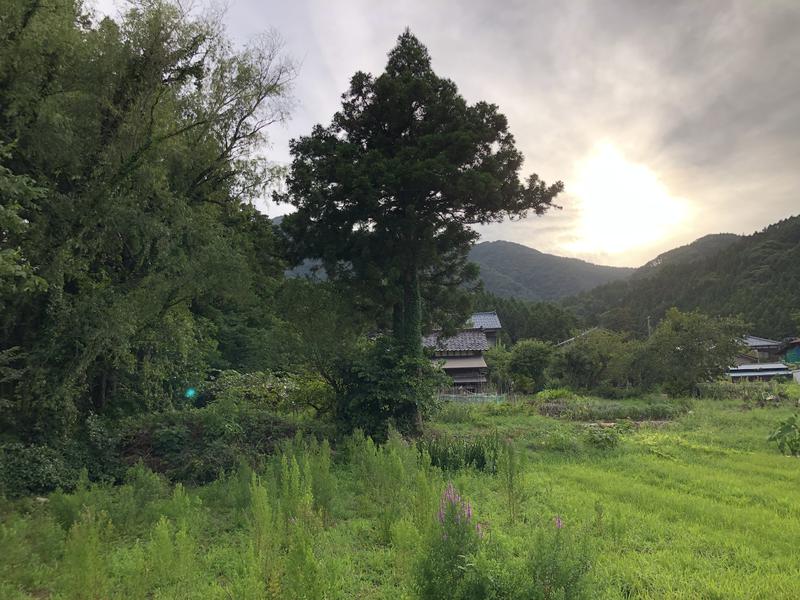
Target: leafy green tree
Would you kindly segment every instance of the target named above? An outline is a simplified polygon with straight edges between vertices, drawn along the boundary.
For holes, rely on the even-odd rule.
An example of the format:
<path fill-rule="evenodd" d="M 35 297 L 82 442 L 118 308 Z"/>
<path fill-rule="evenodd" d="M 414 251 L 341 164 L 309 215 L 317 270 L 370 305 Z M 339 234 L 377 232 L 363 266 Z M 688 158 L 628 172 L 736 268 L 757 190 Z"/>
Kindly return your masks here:
<path fill-rule="evenodd" d="M 283 320 L 275 335 L 275 341 L 282 352 L 282 365 L 285 369 L 312 373 L 324 380 L 334 393 L 340 395 L 345 393 L 342 371 L 354 358 L 366 332 L 368 323 L 358 305 L 354 304 L 345 292 L 332 282 L 317 282 L 301 279 L 287 279 L 282 285 L 276 296 L 276 307 Z"/>
<path fill-rule="evenodd" d="M 498 390 L 503 391 L 508 390 L 512 387 L 513 382 L 509 367 L 511 357 L 511 353 L 503 344 L 497 344 L 485 352 L 484 356 L 489 372 L 489 380 Z"/>
<path fill-rule="evenodd" d="M 508 366 L 509 371 L 518 390 L 526 392 L 532 392 L 543 387 L 545 371 L 549 365 L 553 354 L 553 348 L 551 344 L 538 340 L 522 340 L 513 346 Z"/>
<path fill-rule="evenodd" d="M 419 355 L 406 355 L 391 338 L 382 337 L 375 340 L 365 340 L 350 361 L 341 363 L 342 392 L 336 398 L 335 417 L 344 430 L 360 429 L 376 439 L 385 440 L 391 424 L 403 434 L 419 433 L 421 425 L 421 419 L 428 414 L 434 403 L 436 390 L 444 386 L 449 378 L 426 357 Z"/>
<path fill-rule="evenodd" d="M 636 350 L 639 346 L 631 341 L 623 334 L 601 329 L 596 329 L 579 336 L 573 341 L 557 349 L 549 370 L 550 377 L 561 384 L 576 390 L 616 393 L 616 390 L 637 386 L 641 379 L 638 364 L 640 354 Z"/>
<path fill-rule="evenodd" d="M 1 163 L 8 158 L 11 149 L 0 145 L 0 313 L 4 310 L 3 300 L 14 294 L 33 292 L 46 286 L 45 281 L 36 275 L 34 269 L 22 253 L 21 248 L 12 246 L 12 241 L 26 229 L 27 223 L 20 213 L 25 209 L 35 209 L 35 202 L 41 192 L 29 177 L 16 175 Z"/>
<path fill-rule="evenodd" d="M 168 407 L 212 365 L 239 368 L 243 358 L 236 350 L 260 347 L 264 342 L 270 294 L 283 269 L 273 255 L 273 226 L 251 206 L 274 175 L 268 163 L 250 158 L 263 141 L 266 126 L 284 116 L 293 67 L 283 57 L 278 40 L 267 37 L 242 52 L 233 51 L 217 23 L 195 18 L 168 0 L 137 0 L 119 21 L 92 22 L 79 0 L 59 0 L 47 3 L 8 0 L 0 20 L 0 143 L 4 153 L 0 184 L 3 190 L 2 261 L 26 272 L 11 287 L 4 276 L 0 296 L 0 368 L 14 376 L 0 382 L 0 425 L 26 440 L 66 437 L 90 413 L 113 415 Z M 22 279 L 29 291 L 16 293 Z"/>
<path fill-rule="evenodd" d="M 673 394 L 692 393 L 698 384 L 718 378 L 733 364 L 735 355 L 741 351 L 746 326 L 739 318 L 715 318 L 696 311 L 684 313 L 672 307 L 649 338 L 646 348 L 648 358 L 647 362 L 649 377 L 662 384 L 667 391 Z"/>
<path fill-rule="evenodd" d="M 545 212 L 563 187 L 560 182 L 549 186 L 532 174 L 524 184 L 518 177 L 523 160 L 508 129 L 508 122 L 495 106 L 482 101 L 470 106 L 459 93 L 454 83 L 433 73 L 429 51 L 407 30 L 392 50 L 384 73 L 377 77 L 357 71 L 343 97 L 342 106 L 327 128 L 317 124 L 309 135 L 291 142 L 293 161 L 286 194 L 277 197 L 298 207 L 284 222 L 298 258 L 320 258 L 329 276 L 352 285 L 353 290 L 392 314 L 392 331 L 404 354 L 421 356 L 422 319 L 443 323 L 449 317 L 464 320 L 469 304 L 463 285 L 475 280 L 476 269 L 467 262 L 467 251 L 478 235 L 470 225 L 499 221 L 505 217 Z"/>

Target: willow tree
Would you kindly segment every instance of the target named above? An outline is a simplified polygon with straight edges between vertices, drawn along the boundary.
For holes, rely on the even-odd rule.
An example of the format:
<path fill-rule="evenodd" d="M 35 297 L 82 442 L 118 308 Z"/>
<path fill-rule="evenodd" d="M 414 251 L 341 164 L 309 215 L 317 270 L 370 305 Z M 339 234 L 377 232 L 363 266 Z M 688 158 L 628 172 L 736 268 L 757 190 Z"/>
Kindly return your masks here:
<path fill-rule="evenodd" d="M 350 282 L 358 291 L 392 312 L 393 335 L 407 355 L 421 353 L 423 298 L 427 299 L 426 314 L 435 315 L 437 309 L 463 309 L 452 304 L 464 283 L 476 277 L 476 270 L 467 261 L 468 250 L 478 235 L 470 226 L 547 211 L 563 187 L 561 182 L 548 186 L 533 173 L 524 182 L 519 178 L 523 159 L 508 128 L 507 119 L 489 102 L 466 103 L 454 83 L 434 73 L 428 51 L 407 29 L 390 52 L 385 72 L 377 77 L 360 71 L 354 75 L 330 126 L 315 125 L 310 135 L 291 141 L 293 161 L 286 193 L 278 199 L 292 203 L 298 210 L 283 221 L 299 257 L 320 259 L 331 277 Z"/>

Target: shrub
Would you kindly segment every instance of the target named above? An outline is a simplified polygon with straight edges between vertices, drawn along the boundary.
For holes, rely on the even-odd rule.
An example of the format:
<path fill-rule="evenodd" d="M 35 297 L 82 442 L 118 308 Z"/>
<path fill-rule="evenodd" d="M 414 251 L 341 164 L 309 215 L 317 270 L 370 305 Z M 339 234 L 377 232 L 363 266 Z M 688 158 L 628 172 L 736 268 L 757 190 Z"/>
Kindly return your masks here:
<path fill-rule="evenodd" d="M 287 438 L 291 438 L 300 430 L 310 433 L 332 433 L 331 427 L 324 422 L 303 420 L 257 408 L 213 404 L 209 406 L 165 413 L 157 413 L 129 420 L 123 426 L 125 431 L 121 439 L 121 454 L 129 465 L 141 459 L 153 471 L 165 474 L 172 480 L 195 484 L 213 481 L 223 473 L 234 471 L 243 459 L 256 466 Z"/>
<path fill-rule="evenodd" d="M 622 402 L 599 401 L 586 398 L 574 397 L 546 401 L 538 404 L 538 411 L 545 416 L 567 419 L 577 421 L 586 421 L 651 420 L 666 420 L 673 419 L 691 410 L 691 401 L 684 399 L 679 399 L 667 401 L 657 399 L 644 403 L 628 401 Z"/>
<path fill-rule="evenodd" d="M 800 417 L 796 413 L 780 423 L 777 429 L 769 436 L 768 441 L 775 442 L 781 453 L 793 456 L 800 456 Z"/>
<path fill-rule="evenodd" d="M 492 473 L 496 471 L 500 446 L 499 436 L 496 432 L 488 435 L 472 437 L 460 438 L 443 435 L 421 439 L 418 443 L 418 449 L 427 453 L 430 458 L 431 464 L 447 471 L 454 471 L 469 467 Z"/>
<path fill-rule="evenodd" d="M 71 489 L 78 480 L 80 469 L 68 464 L 63 452 L 56 448 L 40 445 L 27 445 L 19 443 L 0 444 L 0 493 L 12 497 L 34 494 L 44 494 L 59 487 Z"/>
<path fill-rule="evenodd" d="M 597 425 L 590 425 L 586 427 L 584 438 L 586 442 L 589 446 L 603 450 L 609 450 L 615 448 L 619 445 L 621 437 L 616 427 L 605 427 Z"/>
<path fill-rule="evenodd" d="M 436 420 L 443 423 L 473 423 L 475 420 L 475 415 L 472 405 L 462 402 L 444 402 L 436 413 Z"/>
<path fill-rule="evenodd" d="M 359 487 L 359 497 L 362 503 L 362 510 L 377 519 L 377 533 L 381 542 L 390 542 L 392 524 L 410 512 L 412 508 L 425 503 L 428 481 L 423 470 L 425 457 L 409 444 L 396 432 L 392 430 L 386 443 L 379 446 L 360 432 L 355 432 L 346 442 L 352 470 L 356 474 Z"/>
<path fill-rule="evenodd" d="M 106 561 L 102 551 L 103 542 L 109 534 L 110 524 L 105 514 L 98 514 L 86 507 L 78 521 L 73 524 L 66 541 L 62 570 L 64 598 L 77 600 L 106 598 L 109 584 Z"/>
<path fill-rule="evenodd" d="M 522 392 L 533 392 L 544 387 L 544 374 L 549 364 L 554 351 L 551 344 L 538 340 L 521 340 L 513 346 L 508 364 L 508 370 L 513 380 L 515 389 Z"/>
<path fill-rule="evenodd" d="M 366 344 L 350 363 L 343 365 L 341 390 L 336 400 L 336 418 L 344 430 L 351 432 L 358 428 L 378 440 L 386 440 L 390 426 L 394 426 L 403 433 L 416 433 L 419 429 L 422 417 L 428 415 L 436 406 L 437 392 L 448 380 L 443 371 L 434 365 L 425 356 L 407 356 L 391 339 L 382 338 Z"/>
<path fill-rule="evenodd" d="M 560 516 L 555 516 L 551 526 L 540 530 L 536 535 L 521 569 L 514 579 L 512 587 L 512 598 L 522 600 L 577 600 L 596 597 L 591 588 L 589 576 L 593 561 L 593 552 L 586 539 L 580 537 L 570 531 Z"/>
<path fill-rule="evenodd" d="M 543 403 L 548 402 L 565 400 L 568 401 L 574 401 L 580 399 L 580 396 L 570 389 L 562 387 L 550 388 L 539 391 L 535 396 L 535 401 Z"/>
<path fill-rule="evenodd" d="M 507 391 L 511 389 L 513 385 L 512 376 L 509 367 L 511 357 L 511 353 L 504 345 L 498 344 L 485 351 L 484 355 L 489 371 L 489 381 L 498 389 L 502 391 Z"/>
<path fill-rule="evenodd" d="M 438 527 L 432 530 L 429 536 L 416 571 L 416 586 L 421 600 L 484 598 L 483 590 L 476 590 L 475 579 L 469 575 L 476 574 L 473 559 L 479 548 L 482 535 L 482 526 L 476 519 L 470 502 L 462 499 L 452 483 L 448 484 L 441 497 L 438 515 Z"/>
<path fill-rule="evenodd" d="M 297 380 L 288 376 L 278 376 L 271 373 L 262 371 L 246 373 L 240 373 L 234 370 L 222 371 L 213 381 L 203 386 L 199 399 L 203 402 L 216 402 L 222 404 L 231 404 L 237 406 L 247 406 L 273 410 L 290 408 L 292 401 L 296 399 Z"/>
<path fill-rule="evenodd" d="M 637 359 L 641 352 L 640 343 L 629 339 L 621 334 L 601 329 L 595 329 L 577 338 L 572 342 L 558 349 L 552 359 L 548 374 L 553 383 L 581 391 L 621 389 L 640 386 L 641 381 L 641 369 Z"/>
<path fill-rule="evenodd" d="M 745 325 L 739 318 L 715 318 L 696 311 L 684 313 L 672 307 L 647 341 L 644 359 L 648 365 L 647 374 L 652 381 L 662 385 L 667 392 L 676 395 L 694 393 L 700 383 L 714 380 L 722 375 L 734 361 L 734 357 L 741 349 Z"/>
<path fill-rule="evenodd" d="M 717 400 L 729 400 L 734 399 L 743 401 L 747 405 L 752 405 L 761 407 L 778 405 L 787 402 L 800 403 L 800 385 L 775 381 L 763 382 L 748 382 L 716 381 L 708 383 L 702 383 L 698 385 L 698 393 L 700 397 Z"/>

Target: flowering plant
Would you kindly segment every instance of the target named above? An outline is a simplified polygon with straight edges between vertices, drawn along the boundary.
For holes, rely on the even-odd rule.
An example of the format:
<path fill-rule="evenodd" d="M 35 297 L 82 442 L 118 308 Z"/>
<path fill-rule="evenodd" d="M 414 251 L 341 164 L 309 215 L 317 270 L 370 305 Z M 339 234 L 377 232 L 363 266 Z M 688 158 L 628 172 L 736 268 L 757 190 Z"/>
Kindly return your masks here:
<path fill-rule="evenodd" d="M 473 510 L 470 502 L 462 499 L 451 482 L 449 482 L 441 498 L 438 515 L 438 519 L 443 528 L 443 539 L 447 540 L 449 536 L 454 536 L 458 540 L 466 541 L 473 536 L 482 537 L 484 532 L 484 526 L 476 521 L 473 526 Z"/>
<path fill-rule="evenodd" d="M 437 517 L 437 525 L 431 534 L 417 574 L 418 588 L 422 599 L 467 597 L 457 591 L 470 587 L 469 580 L 474 578 L 474 557 L 478 552 L 485 530 L 485 525 L 477 521 L 470 502 L 461 498 L 453 484 L 449 482 L 441 497 Z"/>

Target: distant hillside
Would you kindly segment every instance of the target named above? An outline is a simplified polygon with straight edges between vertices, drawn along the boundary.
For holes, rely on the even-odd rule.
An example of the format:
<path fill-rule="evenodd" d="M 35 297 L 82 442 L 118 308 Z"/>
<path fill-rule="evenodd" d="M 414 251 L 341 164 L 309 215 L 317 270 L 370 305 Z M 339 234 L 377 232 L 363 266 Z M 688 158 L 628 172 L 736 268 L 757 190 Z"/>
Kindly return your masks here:
<path fill-rule="evenodd" d="M 665 265 L 697 261 L 711 256 L 721 251 L 742 238 L 742 236 L 728 233 L 706 235 L 689 244 L 673 249 L 663 253 L 636 270 L 633 277 L 640 277 L 652 274 Z"/>
<path fill-rule="evenodd" d="M 504 241 L 478 243 L 470 252 L 470 260 L 480 266 L 480 275 L 487 291 L 502 297 L 512 297 L 530 300 L 553 300 L 577 294 L 603 284 L 624 278 L 633 273 L 635 269 L 596 265 L 582 260 L 557 256 L 544 253 L 520 244 Z"/>
<path fill-rule="evenodd" d="M 800 310 L 800 215 L 775 224 L 750 236 L 708 236 L 691 245 L 668 252 L 643 267 L 629 279 L 608 284 L 564 301 L 565 305 L 586 321 L 617 329 L 645 332 L 648 315 L 655 323 L 672 305 L 684 310 L 698 309 L 714 315 L 742 315 L 751 325 L 751 331 L 757 335 L 778 338 L 798 333 L 791 316 Z"/>

